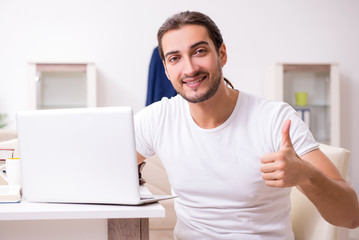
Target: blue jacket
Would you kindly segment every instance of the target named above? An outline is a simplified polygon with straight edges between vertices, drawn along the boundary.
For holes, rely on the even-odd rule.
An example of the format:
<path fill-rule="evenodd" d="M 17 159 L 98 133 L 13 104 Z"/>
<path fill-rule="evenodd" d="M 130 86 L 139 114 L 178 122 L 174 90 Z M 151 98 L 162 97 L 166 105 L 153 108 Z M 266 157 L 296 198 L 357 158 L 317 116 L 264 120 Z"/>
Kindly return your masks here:
<path fill-rule="evenodd" d="M 162 99 L 162 97 L 166 97 L 171 98 L 177 94 L 172 85 L 169 79 L 167 78 L 163 64 L 159 54 L 158 47 L 156 47 L 153 51 L 149 68 L 148 81 L 148 85 L 146 102 L 146 106 L 151 104 Z"/>

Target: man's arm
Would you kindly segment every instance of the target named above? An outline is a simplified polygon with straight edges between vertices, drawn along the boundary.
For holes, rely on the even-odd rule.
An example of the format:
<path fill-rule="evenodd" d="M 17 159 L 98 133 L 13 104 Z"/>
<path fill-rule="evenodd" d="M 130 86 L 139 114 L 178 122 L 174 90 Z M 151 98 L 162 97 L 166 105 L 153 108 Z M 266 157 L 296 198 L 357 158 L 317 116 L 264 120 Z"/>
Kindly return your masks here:
<path fill-rule="evenodd" d="M 340 175 L 340 174 L 328 158 L 319 150 L 315 150 L 302 156 L 302 160 L 308 163 L 306 175 L 307 175 L 297 186 L 314 204 L 324 219 L 326 219 L 330 224 L 351 228 L 355 228 L 359 226 L 359 208 L 357 196 L 355 192 L 345 180 Z"/>
<path fill-rule="evenodd" d="M 139 185 L 144 185 L 142 184 L 146 183 L 145 179 L 142 178 L 142 170 L 144 166 L 147 163 L 143 160 L 145 160 L 145 156 L 144 158 L 141 154 L 140 155 L 137 151 L 138 170 L 139 180 Z"/>
<path fill-rule="evenodd" d="M 300 158 L 294 150 L 289 134 L 290 120 L 288 120 L 283 124 L 282 131 L 282 144 L 279 152 L 270 153 L 263 155 L 261 159 L 263 165 L 261 166 L 262 176 L 268 186 L 277 187 L 288 187 L 297 186 L 314 204 L 324 219 L 334 225 L 350 228 L 354 228 L 359 226 L 359 206 L 357 196 L 355 192 L 345 180 L 341 176 L 337 169 L 327 157 L 319 150 L 315 150 L 304 155 Z"/>
<path fill-rule="evenodd" d="M 146 158 L 142 156 L 142 155 L 137 152 L 137 157 L 138 165 L 140 165 L 143 161 L 144 163 L 144 161 Z"/>

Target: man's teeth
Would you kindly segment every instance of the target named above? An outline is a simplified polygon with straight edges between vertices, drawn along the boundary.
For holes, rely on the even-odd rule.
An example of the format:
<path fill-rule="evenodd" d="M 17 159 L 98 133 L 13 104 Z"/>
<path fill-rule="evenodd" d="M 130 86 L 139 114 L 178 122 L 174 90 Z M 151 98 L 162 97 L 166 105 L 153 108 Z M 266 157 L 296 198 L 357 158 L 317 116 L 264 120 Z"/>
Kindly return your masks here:
<path fill-rule="evenodd" d="M 203 77 L 199 79 L 194 81 L 186 82 L 189 84 L 193 84 L 199 82 L 203 80 Z"/>

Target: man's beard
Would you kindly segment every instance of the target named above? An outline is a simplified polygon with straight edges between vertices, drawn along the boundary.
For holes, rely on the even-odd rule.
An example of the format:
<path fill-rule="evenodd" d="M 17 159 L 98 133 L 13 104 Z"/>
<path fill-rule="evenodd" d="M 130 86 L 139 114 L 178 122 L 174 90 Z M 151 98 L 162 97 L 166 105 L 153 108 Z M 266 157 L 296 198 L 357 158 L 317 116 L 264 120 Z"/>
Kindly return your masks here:
<path fill-rule="evenodd" d="M 213 96 L 214 96 L 218 89 L 219 88 L 222 77 L 222 72 L 220 63 L 218 62 L 216 74 L 214 75 L 209 79 L 206 79 L 210 81 L 209 89 L 203 94 L 198 96 L 192 97 L 186 96 L 184 92 L 177 91 L 177 89 L 175 89 L 177 92 L 179 94 L 186 100 L 191 103 L 198 103 L 203 102 L 209 99 Z M 209 76 L 208 72 L 202 71 L 200 71 L 193 75 L 196 76 L 202 74 L 207 74 L 205 75 Z M 193 91 L 197 91 L 196 89 Z"/>

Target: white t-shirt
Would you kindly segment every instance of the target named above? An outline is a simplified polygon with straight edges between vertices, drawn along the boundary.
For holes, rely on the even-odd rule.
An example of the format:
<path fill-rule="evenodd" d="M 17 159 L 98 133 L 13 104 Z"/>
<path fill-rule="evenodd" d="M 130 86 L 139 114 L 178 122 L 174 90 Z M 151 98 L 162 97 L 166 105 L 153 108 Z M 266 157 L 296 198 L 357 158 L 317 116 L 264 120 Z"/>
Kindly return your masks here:
<path fill-rule="evenodd" d="M 260 165 L 260 157 L 266 153 L 279 151 L 281 143 L 281 126 L 286 119 L 292 119 L 290 134 L 295 150 L 300 156 L 319 147 L 307 127 L 299 118 L 295 110 L 285 103 L 269 101 L 240 92 L 234 111 L 225 123 L 213 129 L 201 129 L 193 120 L 190 113 L 188 103 L 179 95 L 170 99 L 164 98 L 159 102 L 153 104 L 139 112 L 135 117 L 135 127 L 137 151 L 145 157 L 150 157 L 156 153 L 162 161 L 169 177 L 173 193 L 179 196 L 175 201 L 177 220 L 175 231 L 175 238 L 180 240 L 185 239 L 243 239 L 247 240 L 256 239 L 294 239 L 291 227 L 290 216 L 290 201 L 289 197 L 291 188 L 276 188 L 266 186 L 261 176 Z"/>

